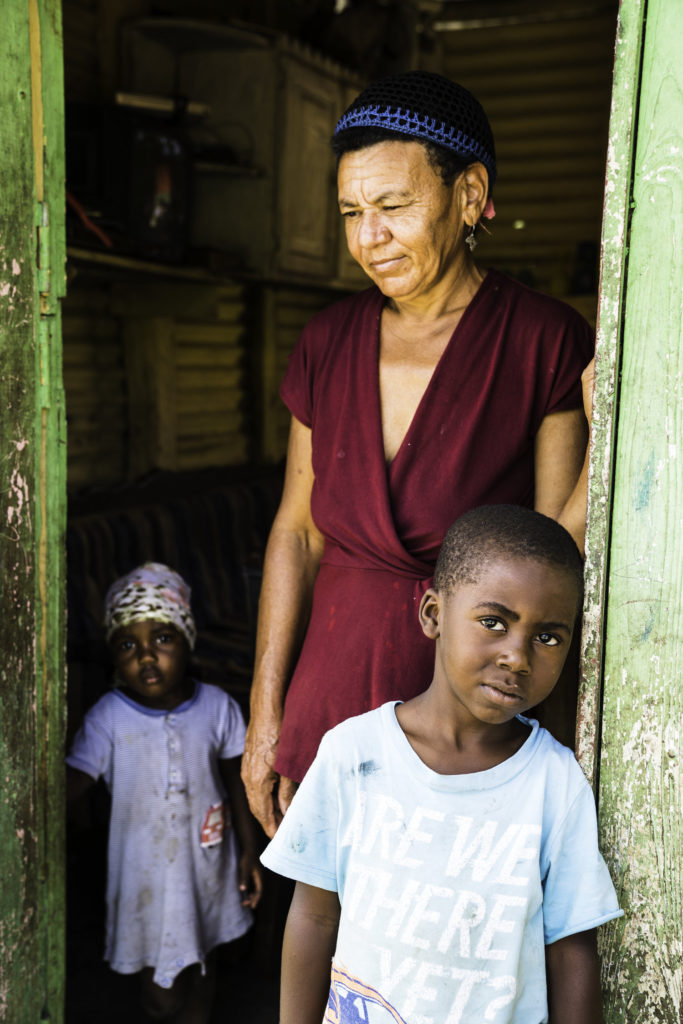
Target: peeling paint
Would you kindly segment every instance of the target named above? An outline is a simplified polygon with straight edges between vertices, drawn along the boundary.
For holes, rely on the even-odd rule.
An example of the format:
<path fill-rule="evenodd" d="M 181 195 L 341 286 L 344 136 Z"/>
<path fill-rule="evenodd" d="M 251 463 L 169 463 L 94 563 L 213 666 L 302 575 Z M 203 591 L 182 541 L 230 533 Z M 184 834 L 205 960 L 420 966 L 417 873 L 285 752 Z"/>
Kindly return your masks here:
<path fill-rule="evenodd" d="M 683 165 L 671 158 L 682 152 L 683 78 L 676 40 L 683 31 L 683 7 L 649 0 L 642 61 L 638 43 L 644 24 L 643 5 L 622 0 L 623 31 L 631 31 L 630 65 L 621 69 L 636 90 L 640 81 L 638 147 L 633 172 L 635 208 L 622 207 L 629 227 L 628 260 L 620 286 L 624 299 L 609 310 L 625 309 L 614 343 L 614 361 L 620 372 L 618 448 L 614 470 L 608 594 L 597 563 L 589 571 L 607 601 L 606 639 L 595 621 L 586 651 L 586 671 L 604 660 L 599 785 L 600 830 L 603 850 L 619 890 L 625 918 L 600 930 L 607 1024 L 679 1024 L 683 1005 L 683 764 L 683 690 L 680 673 L 683 632 L 683 530 L 680 474 L 676 462 L 681 433 L 683 351 L 680 314 L 683 272 L 679 249 L 683 217 Z M 612 476 L 600 473 L 607 460 L 603 458 L 593 477 L 592 487 L 599 492 Z M 586 749 L 594 769 L 596 751 L 586 725 Z M 613 254 L 608 271 L 618 268 L 617 254 Z M 594 594 L 588 605 L 594 609 L 598 603 Z"/>
<path fill-rule="evenodd" d="M 46 388 L 39 393 L 36 380 L 41 311 L 37 302 L 36 185 L 40 175 L 44 210 L 51 209 L 51 247 L 40 253 L 46 270 L 64 263 L 63 200 L 63 120 L 60 109 L 63 65 L 59 27 L 61 5 L 55 0 L 8 0 L 3 6 L 3 30 L 0 34 L 0 104 L 4 112 L 1 164 L 0 221 L 3 225 L 0 264 L 0 416 L 3 444 L 0 456 L 1 519 L 0 554 L 4 585 L 0 594 L 0 644 L 4 658 L 0 674 L 0 761 L 5 779 L 0 791 L 0 848 L 4 875 L 0 892 L 0 1021 L 12 1024 L 49 1018 L 55 1024 L 63 1021 L 63 828 L 61 770 L 63 711 L 63 618 L 61 537 L 64 515 L 64 472 L 62 450 L 58 443 L 63 407 L 59 369 L 60 345 L 58 295 L 51 309 L 54 333 L 39 353 L 48 372 Z M 42 600 L 36 600 L 36 529 L 48 522 L 43 544 L 49 549 L 46 564 L 50 582 Z M 41 431 L 50 442 L 50 474 L 41 511 L 36 499 L 38 476 L 37 453 Z M 42 106 L 43 70 L 51 83 L 37 149 L 35 111 Z M 17 103 L 17 72 L 21 69 L 32 103 Z M 30 35 L 42 51 L 40 66 L 30 60 Z M 39 659 L 34 640 L 39 630 L 47 637 Z M 32 89 L 26 82 L 32 70 Z M 44 152 L 50 158 L 43 169 Z"/>

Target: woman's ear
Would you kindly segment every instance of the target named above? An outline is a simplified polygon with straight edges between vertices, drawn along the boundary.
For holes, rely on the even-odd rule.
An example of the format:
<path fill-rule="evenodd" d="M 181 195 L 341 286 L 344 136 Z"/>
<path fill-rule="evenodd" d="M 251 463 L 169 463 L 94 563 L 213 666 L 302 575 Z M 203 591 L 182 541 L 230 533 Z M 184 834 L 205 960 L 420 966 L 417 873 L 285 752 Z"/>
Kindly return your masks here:
<path fill-rule="evenodd" d="M 465 194 L 464 219 L 469 226 L 475 226 L 478 222 L 482 215 L 486 204 L 488 193 L 488 172 L 482 163 L 477 162 L 468 166 L 464 172 L 462 180 Z"/>
<path fill-rule="evenodd" d="M 436 639 L 439 635 L 440 597 L 438 591 L 431 588 L 425 592 L 422 598 L 419 609 L 419 619 L 421 627 L 425 635 L 430 639 Z"/>

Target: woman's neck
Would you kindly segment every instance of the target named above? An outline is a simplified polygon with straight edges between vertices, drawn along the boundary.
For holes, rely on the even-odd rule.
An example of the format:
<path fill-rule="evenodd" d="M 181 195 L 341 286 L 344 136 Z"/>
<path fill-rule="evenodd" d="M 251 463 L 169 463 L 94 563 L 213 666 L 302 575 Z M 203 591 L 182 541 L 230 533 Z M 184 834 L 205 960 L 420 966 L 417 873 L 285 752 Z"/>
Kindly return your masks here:
<path fill-rule="evenodd" d="M 385 309 L 406 324 L 418 324 L 431 323 L 461 315 L 463 311 L 475 296 L 485 276 L 471 260 L 461 267 L 456 275 L 452 275 L 427 293 L 411 298 L 389 298 Z"/>

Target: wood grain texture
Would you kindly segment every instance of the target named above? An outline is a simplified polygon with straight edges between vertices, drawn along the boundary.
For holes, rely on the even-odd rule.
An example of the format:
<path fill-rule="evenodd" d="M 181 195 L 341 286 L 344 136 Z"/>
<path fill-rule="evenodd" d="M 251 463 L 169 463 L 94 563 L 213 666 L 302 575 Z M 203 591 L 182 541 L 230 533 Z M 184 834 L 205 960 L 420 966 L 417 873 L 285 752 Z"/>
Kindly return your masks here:
<path fill-rule="evenodd" d="M 0 461 L 0 562 L 3 582 L 0 600 L 0 643 L 2 650 L 0 697 L 0 853 L 3 861 L 0 894 L 0 1021 L 62 1020 L 64 949 L 64 829 L 63 786 L 64 672 L 63 536 L 64 526 L 64 414 L 61 375 L 60 300 L 64 290 L 63 135 L 60 4 L 55 0 L 9 0 L 3 7 L 3 30 L 0 34 L 0 101 L 3 111 L 3 144 L 0 154 L 0 221 L 3 226 L 0 248 L 0 429 L 3 439 L 3 457 Z"/>
<path fill-rule="evenodd" d="M 683 640 L 683 476 L 681 462 L 683 406 L 683 330 L 681 316 L 683 269 L 680 252 L 683 223 L 683 74 L 678 43 L 683 35 L 683 6 L 662 0 L 648 0 L 643 49 L 623 322 L 623 347 L 618 416 L 604 667 L 603 720 L 599 772 L 599 814 L 602 841 L 626 917 L 604 929 L 602 944 L 607 1024 L 679 1024 L 682 1009 L 683 945 L 683 684 L 680 677 Z M 622 3 L 622 18 L 643 20 L 643 7 L 636 2 Z"/>
<path fill-rule="evenodd" d="M 590 468 L 581 669 L 576 746 L 577 756 L 587 777 L 593 786 L 597 785 L 599 727 L 601 699 L 605 596 L 607 587 L 608 559 L 611 516 L 612 477 L 617 390 L 622 340 L 622 306 L 625 286 L 630 206 L 635 140 L 635 125 L 640 78 L 639 74 L 643 29 L 643 12 L 641 3 L 636 2 L 623 6 L 617 26 L 614 74 L 602 233 L 600 294 L 596 342 L 596 367 Z"/>

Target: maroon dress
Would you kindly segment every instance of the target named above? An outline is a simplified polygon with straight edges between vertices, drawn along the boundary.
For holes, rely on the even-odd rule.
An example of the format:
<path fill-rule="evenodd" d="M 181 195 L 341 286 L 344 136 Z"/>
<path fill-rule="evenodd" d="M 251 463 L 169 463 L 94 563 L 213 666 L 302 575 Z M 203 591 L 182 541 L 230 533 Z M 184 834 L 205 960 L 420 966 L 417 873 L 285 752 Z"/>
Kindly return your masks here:
<path fill-rule="evenodd" d="M 440 544 L 449 526 L 462 513 L 481 504 L 508 503 L 534 506 L 534 439 L 545 415 L 582 406 L 580 373 L 593 354 L 592 332 L 584 319 L 567 305 L 535 292 L 495 271 L 490 271 L 464 313 L 436 367 L 401 446 L 388 466 L 384 456 L 378 376 L 380 319 L 384 298 L 376 287 L 342 301 L 319 314 L 307 325 L 292 355 L 280 393 L 294 417 L 312 430 L 313 520 L 326 539 L 305 640 L 286 697 L 283 727 L 275 767 L 278 772 L 299 782 L 313 759 L 323 733 L 345 718 L 370 710 L 391 699 L 407 699 L 424 690 L 431 680 L 435 647 L 421 632 L 417 614 L 422 595 L 429 585 Z"/>

